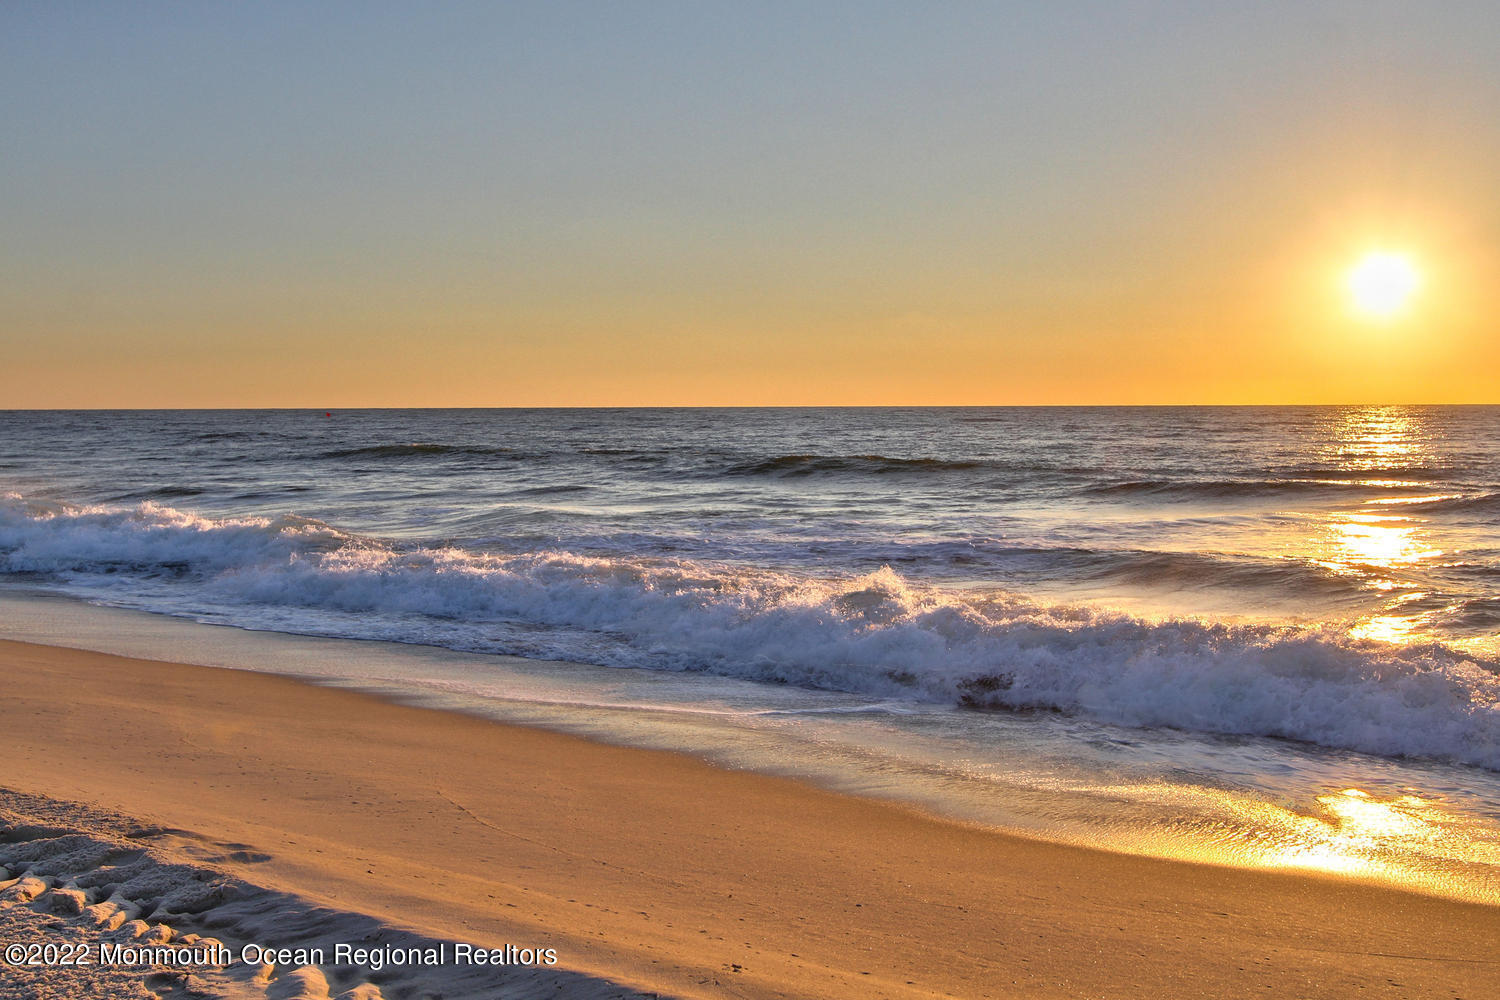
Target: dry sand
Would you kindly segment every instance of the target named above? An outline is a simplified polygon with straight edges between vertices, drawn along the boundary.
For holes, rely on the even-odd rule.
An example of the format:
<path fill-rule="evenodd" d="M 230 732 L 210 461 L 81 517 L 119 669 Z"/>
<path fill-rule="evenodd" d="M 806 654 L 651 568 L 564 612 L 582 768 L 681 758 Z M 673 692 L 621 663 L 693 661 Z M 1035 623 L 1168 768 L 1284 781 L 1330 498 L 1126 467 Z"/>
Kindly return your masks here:
<path fill-rule="evenodd" d="M 625 987 L 687 997 L 1467 997 L 1500 997 L 1500 910 L 1313 876 L 1245 871 L 1131 857 L 1039 842 L 929 818 L 899 806 L 837 795 L 791 781 L 728 771 L 676 754 L 599 745 L 575 737 L 402 705 L 278 677 L 0 641 L 0 805 L 19 815 L 51 810 L 52 829 L 6 834 L 7 848 L 57 842 L 61 826 L 88 832 L 80 859 L 38 867 L 51 890 L 21 901 L 18 880 L 0 881 L 0 905 L 56 936 L 92 922 L 70 911 L 110 892 L 124 910 L 146 906 L 100 873 L 134 843 L 150 850 L 130 863 L 197 871 L 196 881 L 239 885 L 229 900 L 259 900 L 253 921 L 222 914 L 220 936 L 345 935 L 555 948 L 558 967 L 513 982 L 442 968 L 384 978 L 384 995 L 484 996 L 548 990 L 555 996 L 619 996 Z M 156 906 L 181 932 L 211 924 L 215 908 Z M 272 979 L 225 985 L 293 995 L 289 963 Z M 358 969 L 325 969 L 333 994 L 362 982 Z M 99 971 L 69 970 L 72 980 L 80 996 Z M 157 995 L 177 995 L 170 980 L 156 979 Z M 14 984 L 33 972 L 0 969 Z"/>

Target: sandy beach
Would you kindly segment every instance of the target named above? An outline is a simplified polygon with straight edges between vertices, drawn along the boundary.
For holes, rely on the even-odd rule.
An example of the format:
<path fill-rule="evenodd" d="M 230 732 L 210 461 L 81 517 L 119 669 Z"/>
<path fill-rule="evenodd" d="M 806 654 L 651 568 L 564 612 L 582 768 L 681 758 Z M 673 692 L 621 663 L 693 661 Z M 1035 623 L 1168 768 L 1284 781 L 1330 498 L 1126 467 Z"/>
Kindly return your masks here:
<path fill-rule="evenodd" d="M 1500 910 L 1317 877 L 1260 873 L 1130 857 L 1044 843 L 929 818 L 898 806 L 842 796 L 781 779 L 727 771 L 678 755 L 600 745 L 565 735 L 413 707 L 271 676 L 4 641 L 0 656 L 6 722 L 0 731 L 7 810 L 44 809 L 95 826 L 142 824 L 152 849 L 274 893 L 287 905 L 357 915 L 429 940 L 556 949 L 554 995 L 616 995 L 634 989 L 686 997 L 1000 997 L 1487 996 L 1500 986 L 1500 963 L 1487 956 L 1500 936 Z M 501 981 L 443 968 L 407 970 L 385 995 L 422 995 L 439 983 L 477 996 Z M 325 969 L 332 995 L 357 984 L 357 969 Z M 124 838 L 130 829 L 95 829 L 102 838 Z M 3 896 L 18 907 L 14 870 Z M 81 984 L 99 972 L 64 970 Z M 271 991 L 293 969 L 273 969 Z"/>

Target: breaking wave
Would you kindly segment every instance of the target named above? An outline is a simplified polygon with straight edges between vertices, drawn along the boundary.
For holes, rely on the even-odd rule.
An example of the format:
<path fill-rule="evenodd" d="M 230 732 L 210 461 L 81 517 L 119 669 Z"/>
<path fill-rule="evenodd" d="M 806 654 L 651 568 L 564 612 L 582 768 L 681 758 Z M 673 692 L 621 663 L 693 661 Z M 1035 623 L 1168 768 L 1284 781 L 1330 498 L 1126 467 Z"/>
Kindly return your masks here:
<path fill-rule="evenodd" d="M 1174 620 L 1154 622 L 1113 612 L 1045 606 L 996 590 L 980 592 L 919 585 L 886 568 L 866 575 L 829 578 L 697 561 L 639 557 L 592 558 L 556 548 L 504 556 L 457 547 L 400 544 L 354 535 L 306 517 L 210 518 L 148 502 L 126 507 L 34 502 L 12 495 L 0 499 L 0 573 L 36 575 L 90 599 L 250 627 L 439 644 L 462 649 L 664 670 L 705 671 L 752 680 L 988 709 L 1059 711 L 1117 724 L 1287 738 L 1378 754 L 1436 757 L 1500 770 L 1500 667 L 1441 645 L 1399 646 L 1350 639 L 1330 631 Z"/>

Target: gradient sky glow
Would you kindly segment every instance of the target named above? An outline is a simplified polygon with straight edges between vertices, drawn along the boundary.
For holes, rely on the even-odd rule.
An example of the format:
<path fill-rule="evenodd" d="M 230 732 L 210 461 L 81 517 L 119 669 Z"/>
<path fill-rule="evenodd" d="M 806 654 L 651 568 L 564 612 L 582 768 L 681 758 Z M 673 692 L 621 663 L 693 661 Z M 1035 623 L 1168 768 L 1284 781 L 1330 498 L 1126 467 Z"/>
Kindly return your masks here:
<path fill-rule="evenodd" d="M 1500 6 L 1487 2 L 636 4 L 5 3 L 0 23 L 0 408 L 118 406 L 408 406 L 654 404 L 941 404 L 1253 402 L 1500 402 Z M 1401 318 L 1377 324 L 1347 308 L 1344 273 L 1371 249 L 1408 253 L 1422 271 L 1422 290 Z"/>

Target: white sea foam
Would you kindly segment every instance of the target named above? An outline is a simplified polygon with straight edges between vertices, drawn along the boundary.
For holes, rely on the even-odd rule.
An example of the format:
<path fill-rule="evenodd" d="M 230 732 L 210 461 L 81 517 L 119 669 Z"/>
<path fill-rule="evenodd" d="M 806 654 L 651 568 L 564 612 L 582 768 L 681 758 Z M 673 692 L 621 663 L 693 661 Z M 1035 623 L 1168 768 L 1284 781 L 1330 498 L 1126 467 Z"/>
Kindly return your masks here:
<path fill-rule="evenodd" d="M 319 522 L 295 517 L 212 519 L 150 503 L 128 508 L 31 503 L 13 496 L 0 499 L 0 572 L 41 574 L 81 593 L 159 611 L 204 613 L 235 624 L 439 643 L 460 648 L 678 671 L 705 671 L 759 681 L 992 708 L 1059 710 L 1118 724 L 1285 737 L 1380 754 L 1434 756 L 1500 770 L 1500 680 L 1496 666 L 1439 645 L 1401 646 L 1354 640 L 1333 631 L 1179 621 L 1150 622 L 1118 613 L 1039 605 L 1004 592 L 945 589 L 908 582 L 887 567 L 862 577 L 822 578 L 714 563 L 632 558 L 592 558 L 561 550 L 501 556 L 452 547 L 400 545 L 346 534 Z"/>

